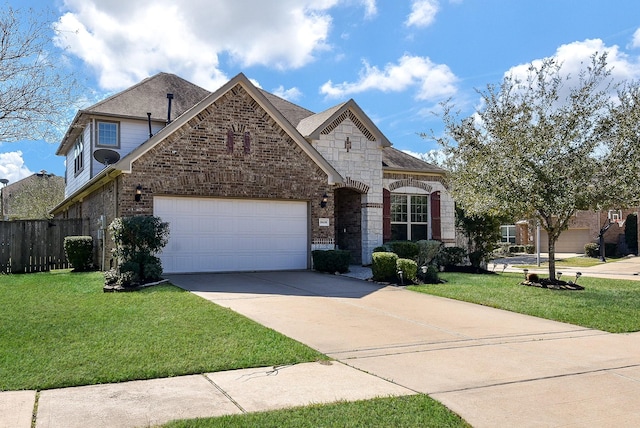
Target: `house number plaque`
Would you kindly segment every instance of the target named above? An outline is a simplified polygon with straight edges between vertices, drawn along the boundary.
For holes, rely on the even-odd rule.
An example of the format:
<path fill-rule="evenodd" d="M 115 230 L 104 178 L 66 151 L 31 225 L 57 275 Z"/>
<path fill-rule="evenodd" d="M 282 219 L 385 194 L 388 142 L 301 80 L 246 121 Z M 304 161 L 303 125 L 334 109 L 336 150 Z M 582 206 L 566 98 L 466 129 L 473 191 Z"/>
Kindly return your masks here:
<path fill-rule="evenodd" d="M 319 218 L 319 226 L 322 227 L 327 227 L 330 225 L 330 221 L 329 218 Z"/>

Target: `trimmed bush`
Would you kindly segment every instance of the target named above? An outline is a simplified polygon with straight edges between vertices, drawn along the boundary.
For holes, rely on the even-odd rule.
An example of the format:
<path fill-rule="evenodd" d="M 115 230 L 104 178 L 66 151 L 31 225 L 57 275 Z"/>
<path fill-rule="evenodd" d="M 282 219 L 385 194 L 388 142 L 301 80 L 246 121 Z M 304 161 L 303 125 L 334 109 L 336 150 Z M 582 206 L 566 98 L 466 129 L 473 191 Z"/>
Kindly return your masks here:
<path fill-rule="evenodd" d="M 585 254 L 587 257 L 598 258 L 599 256 L 599 245 L 596 243 L 588 243 L 584 245 Z"/>
<path fill-rule="evenodd" d="M 384 246 L 378 246 L 373 249 L 374 254 L 376 252 L 387 252 L 387 248 Z"/>
<path fill-rule="evenodd" d="M 618 248 L 616 243 L 605 243 L 605 256 L 608 257 L 613 257 L 618 255 Z"/>
<path fill-rule="evenodd" d="M 414 259 L 418 256 L 419 250 L 418 244 L 414 242 L 408 241 L 391 241 L 386 244 L 391 250 L 393 252 L 398 255 L 399 258 Z"/>
<path fill-rule="evenodd" d="M 443 244 L 439 241 L 433 240 L 420 240 L 415 243 L 418 245 L 419 251 L 416 259 L 418 266 L 422 266 L 431 264 L 439 252 Z"/>
<path fill-rule="evenodd" d="M 348 272 L 351 258 L 351 253 L 346 250 L 312 250 L 312 255 L 314 270 L 324 272 L 328 272 L 333 273 L 338 272 L 343 273 Z"/>
<path fill-rule="evenodd" d="M 535 250 L 535 246 L 531 244 L 527 244 L 529 245 L 525 245 L 525 252 L 528 254 L 534 254 Z"/>
<path fill-rule="evenodd" d="M 634 254 L 638 254 L 638 218 L 637 214 L 633 213 L 627 216 L 624 226 L 624 230 L 625 240 L 627 246 L 630 252 Z"/>
<path fill-rule="evenodd" d="M 442 266 L 446 269 L 454 266 L 462 264 L 466 255 L 466 249 L 459 247 L 444 247 L 438 254 L 435 260 L 436 265 Z"/>
<path fill-rule="evenodd" d="M 404 282 L 407 283 L 411 282 L 412 283 L 416 281 L 417 275 L 417 271 L 418 267 L 417 263 L 413 260 L 409 259 L 398 258 L 396 261 L 396 267 L 397 271 L 402 271 L 402 277 Z"/>
<path fill-rule="evenodd" d="M 388 252 L 375 252 L 372 256 L 372 272 L 374 281 L 395 281 L 397 278 L 397 262 L 398 258 L 397 254 Z"/>
<path fill-rule="evenodd" d="M 64 238 L 64 248 L 66 256 L 69 261 L 74 268 L 74 271 L 86 271 L 92 268 L 93 250 L 93 241 L 91 236 L 69 236 Z"/>

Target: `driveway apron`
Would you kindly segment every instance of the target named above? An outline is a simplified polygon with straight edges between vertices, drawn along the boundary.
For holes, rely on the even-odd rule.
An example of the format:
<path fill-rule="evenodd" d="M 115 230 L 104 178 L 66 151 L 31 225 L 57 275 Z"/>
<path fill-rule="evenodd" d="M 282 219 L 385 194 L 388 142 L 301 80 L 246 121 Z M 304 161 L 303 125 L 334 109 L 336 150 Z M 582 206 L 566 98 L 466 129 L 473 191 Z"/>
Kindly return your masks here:
<path fill-rule="evenodd" d="M 171 282 L 217 304 L 231 309 L 349 365 L 418 392 L 428 394 L 454 411 L 475 427 L 517 426 L 522 427 L 640 426 L 640 334 L 614 334 L 414 292 L 355 279 L 306 271 L 248 273 L 169 275 Z"/>

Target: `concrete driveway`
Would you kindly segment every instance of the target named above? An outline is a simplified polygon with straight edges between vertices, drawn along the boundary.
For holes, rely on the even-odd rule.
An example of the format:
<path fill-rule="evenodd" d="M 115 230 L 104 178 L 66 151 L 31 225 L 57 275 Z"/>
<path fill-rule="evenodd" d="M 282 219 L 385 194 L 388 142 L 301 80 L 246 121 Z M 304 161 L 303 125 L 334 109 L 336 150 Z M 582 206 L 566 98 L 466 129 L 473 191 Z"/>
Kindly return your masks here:
<path fill-rule="evenodd" d="M 640 333 L 618 335 L 413 292 L 391 286 L 382 286 L 361 280 L 306 271 L 252 273 L 169 275 L 171 282 L 217 304 L 231 309 L 312 347 L 344 363 L 416 391 L 428 394 L 459 414 L 474 427 L 549 427 L 640 426 Z"/>

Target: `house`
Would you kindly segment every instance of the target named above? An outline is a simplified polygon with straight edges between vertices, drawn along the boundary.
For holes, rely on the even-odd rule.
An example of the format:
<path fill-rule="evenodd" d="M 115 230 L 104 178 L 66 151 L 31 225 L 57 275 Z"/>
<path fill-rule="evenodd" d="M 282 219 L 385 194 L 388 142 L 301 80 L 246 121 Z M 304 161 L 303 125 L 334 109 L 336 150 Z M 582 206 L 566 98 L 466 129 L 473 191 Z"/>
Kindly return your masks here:
<path fill-rule="evenodd" d="M 340 248 L 351 251 L 353 263 L 371 264 L 372 249 L 391 239 L 438 239 L 448 244 L 455 243 L 454 204 L 443 183 L 445 171 L 394 149 L 386 137 L 352 99 L 317 114 L 258 88 L 241 73 L 212 93 L 174 75 L 161 72 L 77 114 L 56 153 L 66 157 L 66 199 L 51 211 L 56 217 L 89 219 L 89 233 L 95 238 L 97 264 L 107 270 L 112 264 L 107 225 L 116 217 L 153 214 L 170 223 L 170 239 L 160 256 L 166 273 L 306 269 L 311 265 L 311 250 Z"/>
<path fill-rule="evenodd" d="M 0 193 L 0 220 L 22 220 L 45 219 L 50 218 L 49 210 L 64 199 L 64 195 L 65 183 L 63 178 L 43 170 L 37 173 L 32 174 L 22 179 L 12 183 L 4 183 Z"/>
<path fill-rule="evenodd" d="M 638 210 L 636 209 L 591 211 L 578 210 L 569 223 L 569 228 L 561 233 L 555 247 L 556 253 L 584 253 L 586 243 L 598 243 L 600 230 L 608 223 L 609 218 L 614 223 L 604 232 L 604 243 L 609 244 L 615 244 L 621 253 L 626 253 L 625 232 L 625 222 L 630 214 L 637 214 Z M 501 225 L 503 243 L 509 242 L 519 245 L 536 244 L 535 222 L 521 221 L 514 225 Z M 540 252 L 548 252 L 548 238 L 546 232 L 542 230 L 540 236 Z M 615 220 L 623 220 L 619 223 Z"/>

